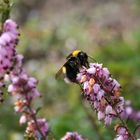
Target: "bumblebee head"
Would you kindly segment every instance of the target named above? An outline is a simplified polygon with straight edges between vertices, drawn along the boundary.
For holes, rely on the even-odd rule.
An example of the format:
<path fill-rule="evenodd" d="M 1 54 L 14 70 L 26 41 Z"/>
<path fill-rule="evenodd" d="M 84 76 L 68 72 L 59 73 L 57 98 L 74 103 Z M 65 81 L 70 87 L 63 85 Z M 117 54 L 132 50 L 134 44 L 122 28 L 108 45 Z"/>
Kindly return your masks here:
<path fill-rule="evenodd" d="M 79 64 L 80 66 L 78 59 L 75 57 L 70 57 L 68 61 L 67 60 L 67 64 L 68 62 L 71 67 L 79 68 Z"/>
<path fill-rule="evenodd" d="M 80 65 L 82 66 L 89 67 L 88 59 L 88 55 L 84 52 L 82 52 L 82 51 L 78 53 L 77 57 L 79 60 Z"/>

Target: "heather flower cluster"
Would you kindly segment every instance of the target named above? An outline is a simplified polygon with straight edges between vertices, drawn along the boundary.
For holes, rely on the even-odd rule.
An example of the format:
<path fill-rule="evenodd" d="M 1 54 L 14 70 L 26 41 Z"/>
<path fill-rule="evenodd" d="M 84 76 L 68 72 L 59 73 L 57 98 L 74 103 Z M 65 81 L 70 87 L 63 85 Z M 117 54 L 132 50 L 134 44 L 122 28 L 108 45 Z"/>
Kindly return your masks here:
<path fill-rule="evenodd" d="M 80 72 L 77 76 L 77 80 L 82 86 L 83 93 L 82 91 L 82 93 L 84 98 L 88 100 L 92 106 L 95 111 L 97 112 L 98 120 L 102 121 L 106 124 L 104 125 L 110 125 L 113 119 L 113 118 L 117 118 L 120 120 L 121 124 L 116 130 L 117 135 L 115 139 L 116 140 L 126 140 L 129 138 L 133 140 L 136 140 L 135 136 L 131 133 L 123 119 L 123 115 L 126 110 L 125 105 L 125 101 L 123 97 L 121 95 L 120 97 L 120 92 L 121 88 L 119 83 L 114 79 L 112 78 L 110 73 L 108 69 L 102 66 L 102 64 L 95 63 L 91 63 L 89 66 L 89 68 L 84 68 L 86 67 L 81 68 Z M 127 108 L 127 113 L 130 113 L 131 110 Z"/>
<path fill-rule="evenodd" d="M 76 132 L 67 132 L 64 137 L 61 138 L 61 140 L 86 140 L 83 138 L 81 138 L 83 137 Z"/>
<path fill-rule="evenodd" d="M 127 128 L 123 126 L 119 125 L 118 124 L 115 128 L 115 130 L 117 134 L 115 139 L 113 140 L 128 140 L 129 136 L 129 134 Z"/>
<path fill-rule="evenodd" d="M 106 125 L 112 124 L 111 123 L 113 118 L 116 117 L 117 117 L 117 115 L 122 113 L 124 109 L 124 98 L 120 96 L 120 85 L 116 80 L 112 78 L 107 68 L 103 67 L 102 64 L 95 63 L 91 63 L 89 68 L 87 69 L 85 68 L 81 69 L 80 73 L 78 74 L 77 79 L 79 82 L 83 87 L 83 93 L 85 98 L 91 103 L 93 107 L 96 111 L 98 115 L 98 120 L 103 120 Z"/>
<path fill-rule="evenodd" d="M 23 56 L 17 53 L 15 48 L 18 42 L 18 35 L 19 37 L 18 27 L 16 23 L 10 19 L 9 19 L 7 20 L 6 20 L 3 26 L 3 30 L 1 35 L 0 38 L 0 50 L 1 48 L 0 55 L 0 72 L 1 80 L 0 85 L 2 88 L 5 84 L 5 80 L 8 83 L 10 83 L 8 87 L 8 91 L 10 95 L 12 95 L 15 99 L 15 106 L 14 108 L 16 112 L 21 114 L 21 116 L 19 122 L 21 124 L 27 123 L 26 133 L 26 137 L 45 140 L 47 139 L 47 135 L 49 130 L 48 126 L 48 122 L 43 118 L 37 118 L 36 116 L 37 114 L 36 109 L 33 108 L 32 105 L 33 100 L 37 97 L 40 97 L 40 94 L 37 88 L 38 81 L 33 77 L 28 76 L 24 69 L 23 68 L 23 63 L 22 65 L 23 60 Z M 2 95 L 1 98 L 2 100 Z"/>
<path fill-rule="evenodd" d="M 26 133 L 28 137 L 40 138 L 45 139 L 43 138 L 48 139 L 46 138 L 45 137 L 47 135 L 49 127 L 48 129 L 48 122 L 47 124 L 46 119 L 42 118 L 38 118 L 36 122 L 34 121 L 36 120 L 32 120 L 28 122 L 28 126 L 26 130 Z M 42 134 L 44 136 L 44 138 L 41 136 Z M 38 127 L 39 129 L 41 131 L 38 131 Z"/>
<path fill-rule="evenodd" d="M 4 82 L 4 78 L 5 74 L 8 74 L 13 68 L 15 62 L 16 56 L 16 52 L 15 47 L 18 42 L 19 33 L 17 29 L 18 27 L 16 23 L 9 19 L 10 20 L 6 20 L 3 26 L 3 30 L 0 36 L 0 51 L 1 49 L 0 54 L 0 86 L 1 90 L 5 85 Z M 2 95 L 3 95 L 2 89 L 0 92 L 0 100 L 3 101 Z"/>
<path fill-rule="evenodd" d="M 16 97 L 15 107 L 15 111 L 22 114 L 20 118 L 19 123 L 22 124 L 27 123 L 28 125 L 26 130 L 26 134 L 28 137 L 32 137 L 36 138 L 41 137 L 45 137 L 47 134 L 49 129 L 48 128 L 48 124 L 46 120 L 44 119 L 39 118 L 37 119 L 35 118 L 36 114 L 36 110 L 31 107 L 32 102 L 35 98 L 40 96 L 40 94 L 36 88 L 37 84 L 37 80 L 35 78 L 31 77 L 30 77 L 25 73 L 23 72 L 19 74 L 21 75 L 15 75 L 11 74 L 10 76 L 11 83 L 8 88 L 8 92 L 15 97 Z"/>

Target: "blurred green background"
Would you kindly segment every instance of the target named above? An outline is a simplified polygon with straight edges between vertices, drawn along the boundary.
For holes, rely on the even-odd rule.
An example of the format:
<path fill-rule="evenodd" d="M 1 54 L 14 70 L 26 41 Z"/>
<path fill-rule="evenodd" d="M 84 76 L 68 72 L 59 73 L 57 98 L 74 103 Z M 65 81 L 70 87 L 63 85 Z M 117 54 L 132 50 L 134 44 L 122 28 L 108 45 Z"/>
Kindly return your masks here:
<path fill-rule="evenodd" d="M 18 52 L 23 54 L 25 57 L 24 62 L 25 68 L 29 74 L 35 77 L 39 80 L 38 88 L 43 97 L 35 102 L 34 103 L 36 107 L 42 107 L 38 115 L 48 119 L 50 127 L 57 139 L 59 139 L 64 135 L 66 131 L 76 131 L 85 137 L 90 140 L 111 140 L 115 137 L 115 133 L 113 130 L 113 125 L 107 128 L 103 124 L 98 122 L 95 112 L 92 111 L 89 105 L 85 103 L 85 105 L 81 104 L 80 89 L 77 85 L 67 84 L 61 79 L 57 81 L 55 78 L 55 74 L 65 61 L 65 57 L 75 49 L 80 49 L 86 52 L 100 63 L 103 63 L 105 67 L 108 67 L 114 78 L 115 78 L 122 84 L 122 94 L 127 100 L 131 100 L 135 109 L 139 110 L 140 106 L 140 0 L 60 0 L 13 0 L 13 7 L 11 11 L 11 18 L 16 20 L 20 26 L 20 34 L 21 32 L 20 41 L 18 47 Z M 26 126 L 20 126 L 18 122 L 21 115 L 14 113 L 13 102 L 10 97 L 6 96 L 4 103 L 0 105 L 0 140 L 22 140 L 24 131 Z M 133 131 L 136 124 L 129 122 L 129 125 Z"/>

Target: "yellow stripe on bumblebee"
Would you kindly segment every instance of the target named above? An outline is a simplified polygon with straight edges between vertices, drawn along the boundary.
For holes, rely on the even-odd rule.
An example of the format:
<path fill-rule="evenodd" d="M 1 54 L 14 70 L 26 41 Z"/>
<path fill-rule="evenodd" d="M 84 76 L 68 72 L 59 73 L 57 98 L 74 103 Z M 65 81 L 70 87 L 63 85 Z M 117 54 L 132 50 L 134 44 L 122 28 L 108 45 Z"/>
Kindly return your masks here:
<path fill-rule="evenodd" d="M 66 67 L 63 66 L 62 69 L 63 74 L 66 74 Z"/>
<path fill-rule="evenodd" d="M 73 51 L 72 55 L 73 57 L 77 57 L 77 55 L 80 54 L 78 53 L 82 51 L 80 50 L 77 50 Z"/>

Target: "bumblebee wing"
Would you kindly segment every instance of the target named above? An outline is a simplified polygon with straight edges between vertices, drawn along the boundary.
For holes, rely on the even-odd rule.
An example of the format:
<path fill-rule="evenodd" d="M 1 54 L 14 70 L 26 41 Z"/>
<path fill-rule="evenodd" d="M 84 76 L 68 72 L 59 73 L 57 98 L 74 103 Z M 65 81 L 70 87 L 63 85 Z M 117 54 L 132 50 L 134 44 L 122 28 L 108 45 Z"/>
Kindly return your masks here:
<path fill-rule="evenodd" d="M 62 66 L 58 71 L 55 76 L 55 79 L 59 79 L 57 78 L 60 77 L 63 73 Z"/>
<path fill-rule="evenodd" d="M 66 57 L 67 61 L 71 56 L 72 58 L 72 53 L 70 54 Z"/>
<path fill-rule="evenodd" d="M 59 76 L 60 78 L 63 74 L 63 77 L 66 73 L 66 69 L 65 65 L 63 65 L 56 74 L 55 77 L 55 79 L 58 79 Z"/>

